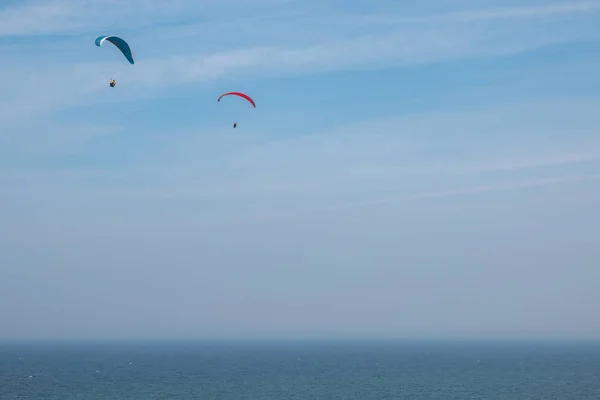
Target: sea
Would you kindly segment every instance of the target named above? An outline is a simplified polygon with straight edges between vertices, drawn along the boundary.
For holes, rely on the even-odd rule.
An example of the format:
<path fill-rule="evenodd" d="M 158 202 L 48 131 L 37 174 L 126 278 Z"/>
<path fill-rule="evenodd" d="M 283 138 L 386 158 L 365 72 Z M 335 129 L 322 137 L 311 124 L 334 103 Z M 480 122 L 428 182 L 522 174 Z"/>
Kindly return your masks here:
<path fill-rule="evenodd" d="M 368 341 L 263 341 L 129 342 L 0 342 L 0 400 L 57 400 L 187 400 L 191 399 L 214 400 L 375 400 L 426 399 L 430 400 L 477 399 L 600 400 L 600 343 L 596 342 Z"/>

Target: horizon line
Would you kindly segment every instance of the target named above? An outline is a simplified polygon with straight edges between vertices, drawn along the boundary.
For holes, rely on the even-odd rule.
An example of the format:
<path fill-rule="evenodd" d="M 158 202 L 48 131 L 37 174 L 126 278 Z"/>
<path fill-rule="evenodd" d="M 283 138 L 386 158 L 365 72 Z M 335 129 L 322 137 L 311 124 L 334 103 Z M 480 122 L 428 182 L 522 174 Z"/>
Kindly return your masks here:
<path fill-rule="evenodd" d="M 237 343 L 284 342 L 288 343 L 313 342 L 331 343 L 352 342 L 356 343 L 361 342 L 375 343 L 394 342 L 420 342 L 425 343 L 442 342 L 524 342 L 600 342 L 600 337 L 560 337 L 525 337 L 521 338 L 509 337 L 456 337 L 440 338 L 398 337 L 357 337 L 353 338 L 333 337 L 289 338 L 283 337 L 211 338 L 93 338 L 0 338 L 0 343 L 72 343 L 133 343 Z"/>

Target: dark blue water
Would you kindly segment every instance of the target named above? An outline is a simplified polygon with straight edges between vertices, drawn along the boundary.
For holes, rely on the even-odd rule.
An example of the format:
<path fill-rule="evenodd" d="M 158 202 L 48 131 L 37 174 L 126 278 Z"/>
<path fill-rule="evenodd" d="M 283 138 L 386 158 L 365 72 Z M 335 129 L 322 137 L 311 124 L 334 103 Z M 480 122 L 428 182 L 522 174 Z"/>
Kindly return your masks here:
<path fill-rule="evenodd" d="M 384 342 L 380 343 L 350 342 L 147 343 L 76 343 L 0 344 L 0 399 L 59 400 L 81 399 L 94 400 L 125 399 L 129 400 L 176 399 L 328 400 L 341 399 L 371 400 L 394 399 L 487 399 L 600 400 L 600 343 L 550 343 Z"/>

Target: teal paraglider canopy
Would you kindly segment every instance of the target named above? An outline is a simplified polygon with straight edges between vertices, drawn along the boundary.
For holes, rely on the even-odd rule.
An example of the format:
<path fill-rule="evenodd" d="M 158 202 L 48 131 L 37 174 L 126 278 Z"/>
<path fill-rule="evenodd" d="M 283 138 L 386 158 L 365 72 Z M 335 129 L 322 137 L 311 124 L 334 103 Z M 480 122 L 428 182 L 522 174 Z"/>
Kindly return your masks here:
<path fill-rule="evenodd" d="M 100 48 L 104 42 L 104 41 L 108 41 L 115 45 L 119 49 L 129 62 L 130 64 L 134 64 L 133 55 L 130 47 L 126 41 L 119 37 L 115 36 L 101 36 L 95 39 L 95 44 Z"/>

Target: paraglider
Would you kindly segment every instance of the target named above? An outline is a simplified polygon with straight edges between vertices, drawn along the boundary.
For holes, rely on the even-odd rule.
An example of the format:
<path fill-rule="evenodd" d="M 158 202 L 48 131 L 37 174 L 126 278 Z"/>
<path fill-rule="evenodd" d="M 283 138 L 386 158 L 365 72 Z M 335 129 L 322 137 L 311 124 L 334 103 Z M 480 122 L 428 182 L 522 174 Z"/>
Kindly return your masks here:
<path fill-rule="evenodd" d="M 119 37 L 115 36 L 101 36 L 96 38 L 95 42 L 96 46 L 101 47 L 105 41 L 108 41 L 115 45 L 122 53 L 129 62 L 130 64 L 134 64 L 133 55 L 130 47 L 126 41 Z"/>
<path fill-rule="evenodd" d="M 247 95 L 243 93 L 239 92 L 229 92 L 225 93 L 220 96 L 219 97 L 217 101 L 220 102 L 221 98 L 226 96 L 233 95 L 241 97 L 245 99 L 255 108 L 256 108 L 256 105 L 254 101 Z"/>
<path fill-rule="evenodd" d="M 243 93 L 239 92 L 228 92 L 219 96 L 217 101 L 220 102 L 223 97 L 232 95 L 240 97 L 246 100 L 251 104 L 253 108 L 256 108 L 256 105 L 253 99 L 247 95 Z M 233 127 L 234 128 L 238 127 L 237 126 L 237 122 L 234 122 Z"/>
<path fill-rule="evenodd" d="M 124 57 L 128 60 L 130 64 L 134 64 L 133 54 L 131 49 L 129 45 L 126 41 L 119 37 L 115 36 L 99 36 L 95 41 L 96 47 L 101 47 L 106 40 L 111 43 L 120 50 Z M 109 83 L 110 87 L 115 87 L 116 83 L 115 79 L 111 79 Z"/>

